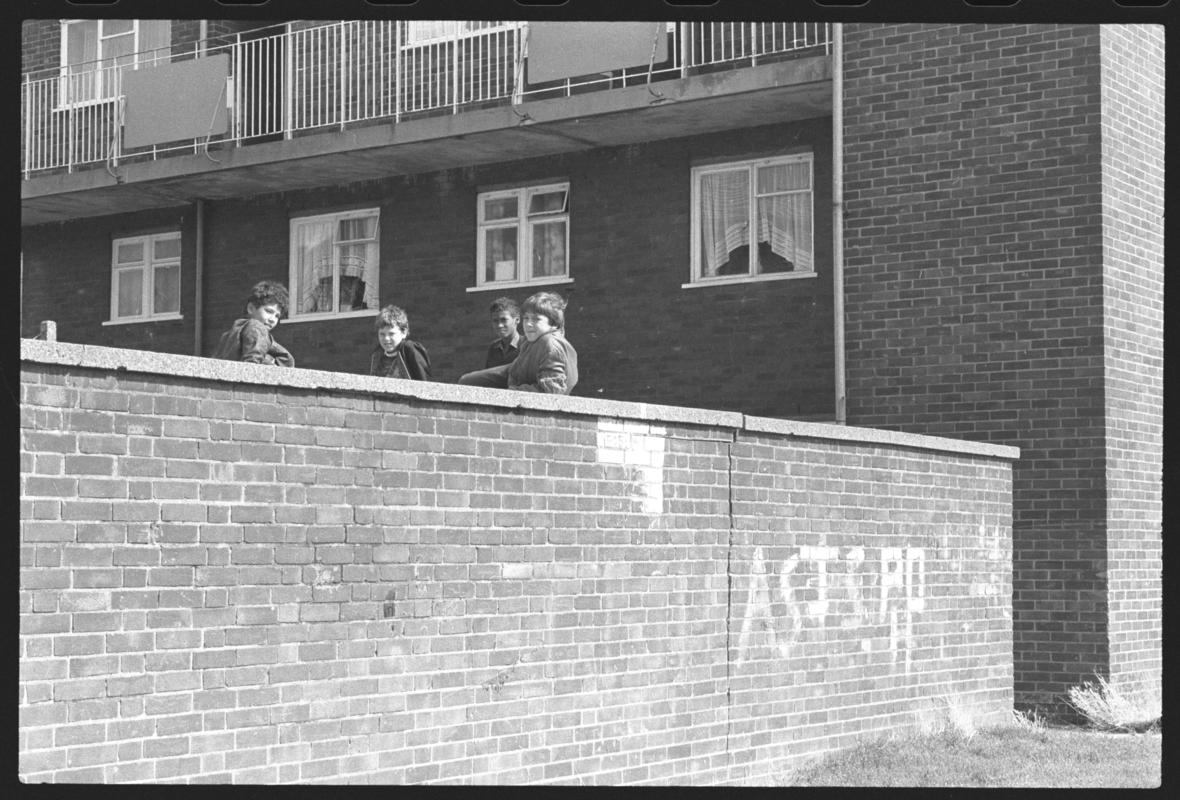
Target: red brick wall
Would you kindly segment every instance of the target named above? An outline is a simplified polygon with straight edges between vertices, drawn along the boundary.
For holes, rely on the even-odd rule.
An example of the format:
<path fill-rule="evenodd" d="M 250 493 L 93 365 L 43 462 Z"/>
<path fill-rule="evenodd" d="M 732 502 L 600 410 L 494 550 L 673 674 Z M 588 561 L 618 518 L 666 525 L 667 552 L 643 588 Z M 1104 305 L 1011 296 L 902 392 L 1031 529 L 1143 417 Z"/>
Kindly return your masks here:
<path fill-rule="evenodd" d="M 1018 445 L 1023 455 L 1014 466 L 1014 560 L 1015 686 L 1018 703 L 1050 703 L 1107 664 L 1106 452 L 1104 442 L 1103 216 L 1099 31 L 1097 26 L 997 25 L 845 25 L 845 145 L 847 365 L 848 422 Z"/>
<path fill-rule="evenodd" d="M 1104 228 L 1105 385 L 1109 611 L 1110 675 L 1117 682 L 1147 681 L 1158 686 L 1161 679 L 1162 615 L 1161 488 L 1162 468 L 1163 272 L 1164 36 L 1162 26 L 1122 25 L 1101 28 L 1103 114 L 1102 137 Z"/>
<path fill-rule="evenodd" d="M 570 260 L 574 284 L 551 286 L 570 300 L 566 329 L 579 354 L 581 381 L 575 393 L 592 397 L 684 405 L 780 416 L 831 414 L 833 408 L 831 248 L 830 207 L 830 120 L 822 119 L 591 152 L 206 204 L 204 352 L 211 353 L 218 336 L 239 315 L 251 285 L 264 278 L 288 281 L 289 217 L 356 207 L 381 207 L 381 303 L 396 303 L 409 311 L 412 335 L 429 347 L 437 381 L 453 382 L 464 372 L 482 367 L 491 333 L 486 306 L 504 290 L 467 293 L 476 280 L 476 194 L 488 186 L 562 179 L 571 183 Z M 791 147 L 809 147 L 814 154 L 816 278 L 684 290 L 690 275 L 690 168 L 701 159 L 750 156 Z M 109 309 L 89 302 L 63 315 L 55 301 L 64 274 L 87 297 L 110 297 L 109 231 L 156 224 L 159 215 L 130 215 L 23 229 L 25 302 L 22 311 L 23 335 L 35 335 L 40 320 L 57 318 L 60 340 L 191 354 L 192 259 L 183 261 L 185 322 L 102 327 Z M 300 366 L 364 373 L 376 338 L 371 317 L 280 325 L 275 337 L 293 352 Z M 192 209 L 171 214 L 184 222 L 186 254 L 192 251 Z M 520 302 L 537 289 L 507 291 Z"/>
<path fill-rule="evenodd" d="M 976 724 L 1002 719 L 1011 711 L 1010 468 L 1004 450 L 964 452 L 951 443 L 724 414 L 525 395 L 26 341 L 22 371 L 19 771 L 24 781 L 384 782 L 768 783 L 805 759 L 862 737 L 958 717 Z"/>

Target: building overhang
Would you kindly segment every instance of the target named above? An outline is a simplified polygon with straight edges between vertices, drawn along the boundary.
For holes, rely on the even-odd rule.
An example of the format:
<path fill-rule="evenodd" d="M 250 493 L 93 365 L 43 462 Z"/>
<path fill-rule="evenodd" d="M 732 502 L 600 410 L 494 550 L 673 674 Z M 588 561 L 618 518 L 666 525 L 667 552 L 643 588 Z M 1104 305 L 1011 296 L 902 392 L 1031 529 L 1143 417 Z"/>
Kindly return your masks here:
<path fill-rule="evenodd" d="M 22 180 L 22 226 L 192 204 L 197 199 L 216 200 L 350 183 L 413 174 L 829 116 L 832 96 L 830 57 L 823 55 L 659 82 L 502 106 L 310 134 L 288 139 L 165 157 Z"/>

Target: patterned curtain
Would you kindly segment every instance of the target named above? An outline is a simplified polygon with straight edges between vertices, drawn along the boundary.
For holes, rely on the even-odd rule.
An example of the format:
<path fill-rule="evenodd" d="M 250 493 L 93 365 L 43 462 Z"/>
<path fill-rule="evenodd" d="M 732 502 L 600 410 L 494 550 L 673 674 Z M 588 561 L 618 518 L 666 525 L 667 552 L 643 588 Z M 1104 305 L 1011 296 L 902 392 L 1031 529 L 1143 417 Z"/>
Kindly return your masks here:
<path fill-rule="evenodd" d="M 702 276 L 707 277 L 716 276 L 720 267 L 729 261 L 729 254 L 738 247 L 749 244 L 748 228 L 749 222 L 749 174 L 746 169 L 726 172 L 708 173 L 700 177 L 700 222 L 702 234 Z"/>
<path fill-rule="evenodd" d="M 758 168 L 758 195 L 770 194 L 758 198 L 758 241 L 768 243 L 773 253 L 792 263 L 795 271 L 812 271 L 811 213 L 810 164 L 806 162 L 797 162 Z"/>

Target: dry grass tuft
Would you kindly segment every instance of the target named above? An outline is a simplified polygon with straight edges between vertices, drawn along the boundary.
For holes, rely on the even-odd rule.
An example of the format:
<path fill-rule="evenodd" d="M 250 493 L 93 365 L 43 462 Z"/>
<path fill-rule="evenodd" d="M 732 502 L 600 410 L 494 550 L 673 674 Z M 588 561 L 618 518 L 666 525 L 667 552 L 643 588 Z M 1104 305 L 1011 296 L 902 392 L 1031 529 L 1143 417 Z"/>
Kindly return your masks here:
<path fill-rule="evenodd" d="M 1141 683 L 1116 686 L 1099 675 L 1096 683 L 1086 682 L 1081 686 L 1068 689 L 1068 702 L 1097 729 L 1107 731 L 1141 732 L 1158 729 L 1162 723 L 1162 708 L 1160 687 Z"/>

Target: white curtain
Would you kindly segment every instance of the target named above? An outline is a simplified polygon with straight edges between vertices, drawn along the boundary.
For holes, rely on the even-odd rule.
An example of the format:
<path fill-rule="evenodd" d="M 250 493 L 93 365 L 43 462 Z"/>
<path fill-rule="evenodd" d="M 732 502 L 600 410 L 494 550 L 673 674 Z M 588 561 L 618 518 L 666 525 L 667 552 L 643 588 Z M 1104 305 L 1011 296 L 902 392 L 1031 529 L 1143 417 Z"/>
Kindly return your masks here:
<path fill-rule="evenodd" d="M 294 233 L 294 254 L 298 311 L 304 313 L 332 311 L 332 282 L 334 258 L 334 238 L 336 223 L 333 219 L 323 221 L 305 222 L 296 226 Z M 321 287 L 321 282 L 327 277 L 326 292 Z"/>
<path fill-rule="evenodd" d="M 758 195 L 771 194 L 759 197 L 757 208 L 758 218 L 758 242 L 768 242 L 773 253 L 792 263 L 795 271 L 812 271 L 810 164 L 805 161 L 758 168 Z"/>
<path fill-rule="evenodd" d="M 740 246 L 749 244 L 748 230 L 749 220 L 749 172 L 744 169 L 739 171 L 708 173 L 701 176 L 700 187 L 700 222 L 702 234 L 702 275 L 706 277 L 716 276 L 720 267 L 729 260 L 729 253 Z"/>

